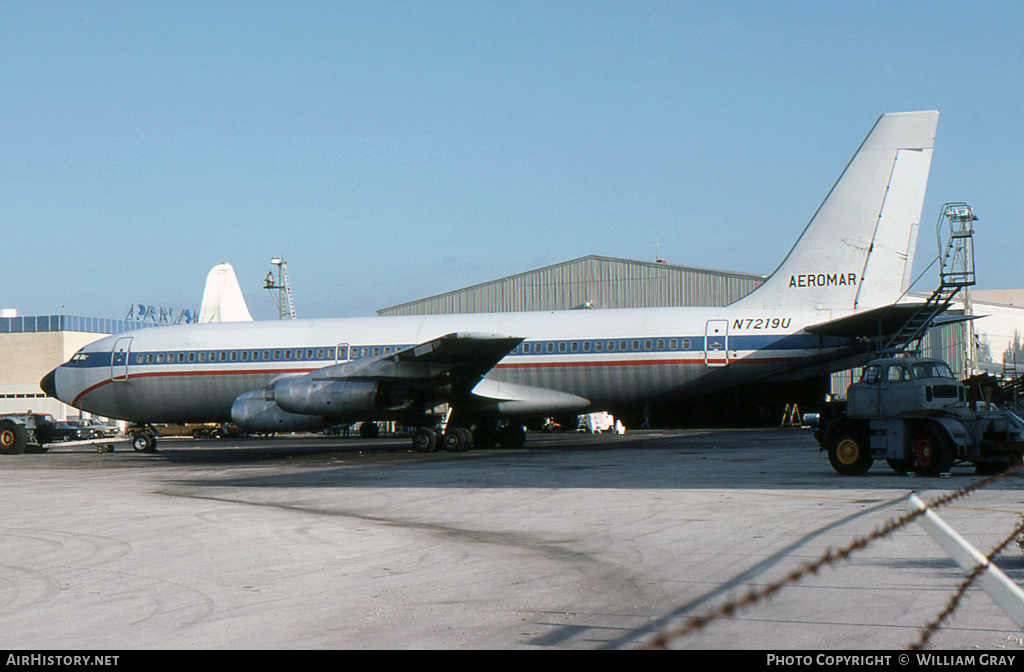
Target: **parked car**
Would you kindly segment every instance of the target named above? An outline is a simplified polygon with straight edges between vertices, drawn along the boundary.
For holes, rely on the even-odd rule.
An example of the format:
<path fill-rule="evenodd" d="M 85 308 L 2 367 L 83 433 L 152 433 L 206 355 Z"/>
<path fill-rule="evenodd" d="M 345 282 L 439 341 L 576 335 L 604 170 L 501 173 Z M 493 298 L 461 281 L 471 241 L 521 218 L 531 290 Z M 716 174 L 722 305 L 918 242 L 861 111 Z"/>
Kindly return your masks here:
<path fill-rule="evenodd" d="M 36 415 L 36 431 L 41 443 L 45 444 L 65 441 L 78 440 L 82 437 L 82 429 L 76 425 L 67 422 L 55 420 L 52 416 L 46 415 Z"/>
<path fill-rule="evenodd" d="M 87 436 L 82 438 L 110 438 L 119 435 L 119 430 L 117 426 L 112 424 L 101 422 L 91 418 L 82 420 L 78 424 L 84 430 L 88 430 L 93 436 Z"/>

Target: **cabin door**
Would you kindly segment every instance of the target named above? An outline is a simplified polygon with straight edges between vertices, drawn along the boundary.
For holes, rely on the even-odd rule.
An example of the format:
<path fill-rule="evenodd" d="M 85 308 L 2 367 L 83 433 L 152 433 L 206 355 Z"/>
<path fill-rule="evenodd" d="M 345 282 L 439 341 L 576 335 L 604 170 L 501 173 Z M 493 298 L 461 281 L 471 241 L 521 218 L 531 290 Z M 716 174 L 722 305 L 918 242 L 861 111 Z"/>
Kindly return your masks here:
<path fill-rule="evenodd" d="M 706 367 L 719 367 L 728 365 L 728 320 L 709 320 L 706 324 L 704 359 Z"/>
<path fill-rule="evenodd" d="M 132 341 L 132 337 L 124 337 L 116 340 L 112 349 L 111 370 L 111 379 L 115 381 L 122 381 L 127 380 L 128 376 L 127 370 L 128 366 L 129 352 L 130 345 Z"/>

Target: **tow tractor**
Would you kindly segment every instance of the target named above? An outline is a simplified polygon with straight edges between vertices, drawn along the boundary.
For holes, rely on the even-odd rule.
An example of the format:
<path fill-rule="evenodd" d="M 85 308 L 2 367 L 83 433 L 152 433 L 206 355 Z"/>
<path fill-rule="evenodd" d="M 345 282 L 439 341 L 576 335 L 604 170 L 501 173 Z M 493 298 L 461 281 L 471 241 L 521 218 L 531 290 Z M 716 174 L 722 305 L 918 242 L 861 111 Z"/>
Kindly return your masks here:
<path fill-rule="evenodd" d="M 974 464 L 977 473 L 997 473 L 1021 462 L 1024 455 L 1024 421 L 1013 412 L 989 408 L 986 402 L 968 401 L 967 388 L 954 377 L 949 366 L 942 360 L 909 356 L 873 360 L 865 366 L 858 382 L 849 385 L 846 402 L 831 402 L 822 415 L 814 434 L 834 470 L 843 475 L 861 475 L 868 471 L 875 460 L 883 460 L 896 472 L 933 476 L 949 472 L 956 461 Z"/>
<path fill-rule="evenodd" d="M 13 413 L 0 415 L 0 455 L 17 455 L 25 453 L 46 453 L 49 449 L 50 445 L 68 440 L 82 440 L 81 433 L 68 427 L 65 423 L 56 421 L 52 415 L 43 413 Z M 107 444 L 96 443 L 97 450 L 106 449 Z M 88 438 L 94 438 L 91 433 Z"/>

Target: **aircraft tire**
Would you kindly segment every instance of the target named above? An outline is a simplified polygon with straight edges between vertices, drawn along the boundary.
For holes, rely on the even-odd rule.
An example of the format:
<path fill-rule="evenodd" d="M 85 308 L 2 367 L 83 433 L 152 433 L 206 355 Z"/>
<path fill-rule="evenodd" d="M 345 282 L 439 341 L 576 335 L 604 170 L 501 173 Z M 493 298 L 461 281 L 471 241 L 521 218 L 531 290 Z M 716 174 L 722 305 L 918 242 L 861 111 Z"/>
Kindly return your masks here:
<path fill-rule="evenodd" d="M 148 434 L 138 434 L 133 438 L 132 443 L 133 449 L 137 452 L 155 452 L 156 438 Z"/>
<path fill-rule="evenodd" d="M 485 422 L 475 426 L 472 431 L 474 447 L 481 449 L 492 449 L 497 445 L 498 437 L 498 433 L 494 422 Z"/>
<path fill-rule="evenodd" d="M 458 433 L 462 436 L 466 446 L 467 450 L 474 447 L 474 437 L 471 431 L 467 428 L 462 427 L 458 427 L 453 430 Z"/>
<path fill-rule="evenodd" d="M 524 428 L 520 425 L 508 425 L 499 431 L 498 436 L 498 443 L 502 448 L 509 449 L 515 449 L 522 448 L 526 440 L 526 433 Z"/>
<path fill-rule="evenodd" d="M 459 428 L 452 428 L 445 432 L 442 438 L 442 444 L 446 452 L 465 452 L 469 447 L 469 443 L 463 433 L 459 431 Z"/>
<path fill-rule="evenodd" d="M 12 455 L 24 453 L 27 447 L 27 443 L 28 439 L 25 427 L 9 420 L 4 420 L 0 422 L 0 454 Z"/>
<path fill-rule="evenodd" d="M 420 428 L 414 434 L 412 438 L 412 446 L 414 451 L 421 453 L 428 453 L 432 452 L 436 449 L 438 441 L 437 436 L 433 430 L 425 428 Z"/>
<path fill-rule="evenodd" d="M 939 431 L 931 427 L 924 427 L 916 433 L 913 439 L 916 467 L 917 473 L 928 476 L 935 476 L 949 471 L 953 465 L 955 458 L 954 450 L 945 436 Z"/>
<path fill-rule="evenodd" d="M 837 473 L 848 476 L 862 475 L 869 470 L 873 462 L 866 432 L 860 430 L 856 427 L 845 424 L 834 429 L 830 427 L 826 434 L 827 453 L 830 464 Z"/>

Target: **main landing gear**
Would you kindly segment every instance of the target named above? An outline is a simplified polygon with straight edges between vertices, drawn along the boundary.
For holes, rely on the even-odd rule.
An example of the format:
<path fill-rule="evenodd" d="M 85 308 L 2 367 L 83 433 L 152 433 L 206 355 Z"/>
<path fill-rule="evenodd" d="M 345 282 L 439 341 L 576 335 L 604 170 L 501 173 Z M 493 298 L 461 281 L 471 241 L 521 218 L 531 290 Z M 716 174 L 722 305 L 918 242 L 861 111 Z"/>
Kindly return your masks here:
<path fill-rule="evenodd" d="M 473 447 L 487 449 L 497 446 L 511 449 L 520 448 L 525 444 L 526 436 L 525 429 L 519 424 L 509 424 L 499 429 L 495 423 L 485 423 L 474 426 L 472 430 L 464 427 L 448 427 L 443 431 L 422 427 L 416 430 L 412 438 L 412 445 L 414 452 L 427 453 L 442 449 L 447 452 L 464 452 Z"/>

